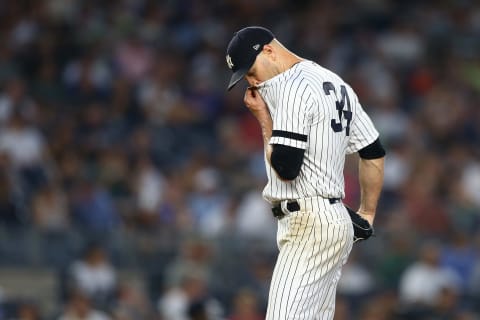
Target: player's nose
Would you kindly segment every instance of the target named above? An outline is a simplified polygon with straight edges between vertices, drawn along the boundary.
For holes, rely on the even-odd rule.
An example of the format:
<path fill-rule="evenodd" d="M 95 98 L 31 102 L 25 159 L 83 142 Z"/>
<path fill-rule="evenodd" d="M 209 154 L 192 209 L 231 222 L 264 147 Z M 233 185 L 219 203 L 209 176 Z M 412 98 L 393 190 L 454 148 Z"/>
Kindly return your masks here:
<path fill-rule="evenodd" d="M 250 86 L 254 87 L 255 86 L 259 84 L 260 82 L 254 78 L 250 76 L 245 76 L 245 78 L 249 85 Z"/>

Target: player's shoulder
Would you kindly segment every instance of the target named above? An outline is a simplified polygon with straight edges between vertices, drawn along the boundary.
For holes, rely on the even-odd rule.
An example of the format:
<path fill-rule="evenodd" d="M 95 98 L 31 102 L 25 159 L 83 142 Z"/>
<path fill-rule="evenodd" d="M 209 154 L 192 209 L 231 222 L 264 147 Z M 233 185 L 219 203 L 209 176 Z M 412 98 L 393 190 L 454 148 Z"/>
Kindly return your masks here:
<path fill-rule="evenodd" d="M 313 64 L 311 68 L 321 77 L 326 81 L 336 82 L 343 83 L 345 82 L 341 76 L 334 71 L 326 67 L 314 62 L 311 63 Z"/>
<path fill-rule="evenodd" d="M 304 65 L 305 61 L 301 61 L 295 65 L 282 75 L 285 77 L 283 78 L 286 88 L 308 88 L 311 83 L 311 78 L 307 72 L 305 72 L 305 67 Z"/>
<path fill-rule="evenodd" d="M 298 64 L 298 68 L 296 70 L 295 76 L 296 81 L 300 80 L 300 79 L 305 81 L 308 83 L 315 84 L 322 83 L 326 81 L 334 82 L 336 83 L 340 82 L 344 82 L 340 76 L 334 72 L 324 67 L 313 61 L 309 60 L 304 60 Z"/>
<path fill-rule="evenodd" d="M 348 82 L 345 81 L 339 74 L 334 71 L 329 69 L 314 62 L 310 64 L 305 64 L 304 69 L 305 67 L 307 71 L 304 73 L 310 75 L 309 80 L 315 82 L 313 83 L 318 83 L 323 84 L 326 82 L 332 83 L 334 87 L 345 87 L 351 94 L 355 95 L 355 92 Z"/>
<path fill-rule="evenodd" d="M 303 88 L 307 91 L 314 93 L 320 92 L 322 89 L 322 84 L 326 81 L 332 82 L 336 83 L 342 80 L 336 74 L 329 70 L 321 66 L 315 62 L 308 60 L 303 60 L 294 67 L 295 71 L 290 73 L 288 78 L 285 79 L 289 87 Z"/>
<path fill-rule="evenodd" d="M 295 65 L 291 68 L 291 72 L 288 72 L 287 77 L 284 79 L 288 82 L 298 84 L 306 84 L 311 83 L 317 81 L 322 72 L 322 67 L 316 63 L 312 61 L 308 60 L 302 60 Z"/>

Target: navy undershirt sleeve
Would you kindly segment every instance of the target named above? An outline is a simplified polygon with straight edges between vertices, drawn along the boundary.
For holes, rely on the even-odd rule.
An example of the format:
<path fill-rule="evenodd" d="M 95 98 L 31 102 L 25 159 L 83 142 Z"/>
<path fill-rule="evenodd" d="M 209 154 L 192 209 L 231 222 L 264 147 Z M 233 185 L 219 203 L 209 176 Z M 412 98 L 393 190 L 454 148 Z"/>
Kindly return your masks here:
<path fill-rule="evenodd" d="M 272 151 L 270 161 L 272 166 L 280 178 L 287 180 L 292 180 L 296 178 L 300 172 L 301 167 L 303 160 L 305 150 L 303 149 L 288 146 L 279 144 L 272 144 Z"/>
<path fill-rule="evenodd" d="M 375 159 L 384 157 L 386 153 L 380 141 L 380 139 L 376 139 L 374 142 L 369 145 L 358 151 L 359 155 L 362 159 Z"/>

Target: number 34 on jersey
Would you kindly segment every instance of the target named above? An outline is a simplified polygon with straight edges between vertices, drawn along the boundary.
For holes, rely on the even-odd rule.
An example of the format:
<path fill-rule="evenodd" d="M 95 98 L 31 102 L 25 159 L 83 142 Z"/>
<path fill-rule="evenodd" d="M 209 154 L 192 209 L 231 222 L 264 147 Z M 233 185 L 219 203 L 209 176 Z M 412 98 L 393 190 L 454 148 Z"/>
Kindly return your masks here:
<path fill-rule="evenodd" d="M 337 91 L 333 83 L 327 81 L 323 83 L 323 87 L 324 93 L 328 96 L 333 93 L 334 97 L 335 97 L 336 109 L 338 113 L 338 118 L 331 119 L 331 127 L 334 132 L 341 132 L 344 128 L 347 137 L 350 133 L 350 125 L 352 118 L 351 106 L 350 99 L 347 92 L 345 85 L 340 85 L 340 92 L 341 100 L 338 99 Z M 344 127 L 342 119 L 347 121 Z"/>

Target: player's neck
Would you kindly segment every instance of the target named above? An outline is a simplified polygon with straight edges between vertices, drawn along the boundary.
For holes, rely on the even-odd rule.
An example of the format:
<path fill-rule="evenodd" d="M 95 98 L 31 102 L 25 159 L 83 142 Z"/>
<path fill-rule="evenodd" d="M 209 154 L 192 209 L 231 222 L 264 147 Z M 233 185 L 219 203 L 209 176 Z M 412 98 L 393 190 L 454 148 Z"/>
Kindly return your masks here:
<path fill-rule="evenodd" d="M 304 60 L 304 59 L 290 52 L 287 52 L 282 60 L 280 67 L 281 72 L 284 72 L 288 70 L 298 63 Z"/>
<path fill-rule="evenodd" d="M 277 40 L 273 40 L 271 44 L 274 49 L 277 56 L 277 69 L 279 73 L 282 73 L 288 70 L 296 64 L 304 60 L 304 59 L 295 54 L 284 46 L 279 42 Z"/>

